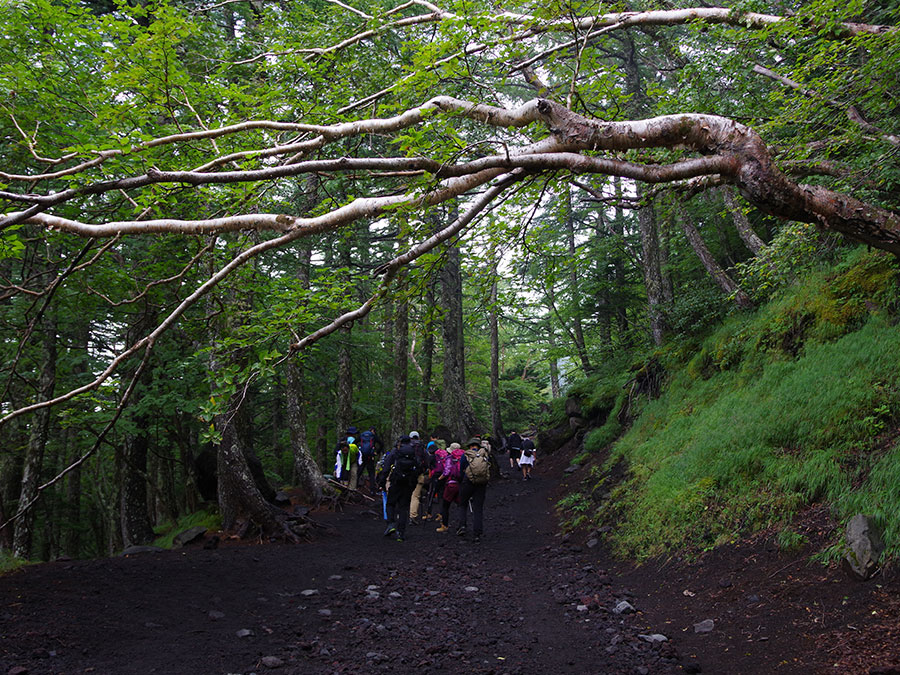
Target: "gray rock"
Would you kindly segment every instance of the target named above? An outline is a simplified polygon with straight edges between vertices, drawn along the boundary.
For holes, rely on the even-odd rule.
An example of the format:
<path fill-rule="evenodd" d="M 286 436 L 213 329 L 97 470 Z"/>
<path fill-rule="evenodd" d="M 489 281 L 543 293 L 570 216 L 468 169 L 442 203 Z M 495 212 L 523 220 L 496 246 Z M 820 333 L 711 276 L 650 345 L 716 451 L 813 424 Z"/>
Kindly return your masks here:
<path fill-rule="evenodd" d="M 871 518 L 862 514 L 856 514 L 848 523 L 846 531 L 846 550 L 842 562 L 845 571 L 853 578 L 859 580 L 869 579 L 876 572 L 878 560 L 884 549 L 884 546 L 879 529 Z"/>
<path fill-rule="evenodd" d="M 707 633 L 712 631 L 715 625 L 713 619 L 707 619 L 694 624 L 694 633 Z"/>
<path fill-rule="evenodd" d="M 624 600 L 619 601 L 613 609 L 613 613 L 618 615 L 625 614 L 635 611 L 635 608 L 628 602 Z"/>
<path fill-rule="evenodd" d="M 244 638 L 253 636 L 253 631 L 248 629 L 241 629 L 237 631 L 236 632 L 236 636 L 239 638 Z"/>
<path fill-rule="evenodd" d="M 463 589 L 467 592 L 478 592 L 479 588 L 475 586 L 468 586 Z"/>
<path fill-rule="evenodd" d="M 571 474 L 581 468 L 581 465 L 575 464 L 576 465 L 571 465 L 564 469 L 564 473 L 567 474 Z"/>
<path fill-rule="evenodd" d="M 332 615 L 332 611 L 329 609 L 320 609 L 319 611 L 318 609 L 318 614 L 323 617 L 329 617 Z"/>
<path fill-rule="evenodd" d="M 656 644 L 668 641 L 668 639 L 666 636 L 656 633 L 658 634 L 642 634 L 638 635 L 639 638 L 647 642 L 652 644 Z"/>
<path fill-rule="evenodd" d="M 596 538 L 590 538 L 586 543 L 587 549 L 591 549 L 595 547 L 599 544 L 599 540 Z"/>
<path fill-rule="evenodd" d="M 175 536 L 173 540 L 173 548 L 180 548 L 190 543 L 196 542 L 204 537 L 207 531 L 207 528 L 201 526 L 197 526 L 184 531 Z"/>
<path fill-rule="evenodd" d="M 216 610 L 210 610 L 207 615 L 210 620 L 217 621 L 224 618 L 226 616 L 223 612 Z"/>
<path fill-rule="evenodd" d="M 305 597 L 309 597 L 311 596 L 318 595 L 319 591 L 316 589 L 306 589 L 300 592 L 300 594 Z"/>
<path fill-rule="evenodd" d="M 261 659 L 261 663 L 268 668 L 276 668 L 280 667 L 285 664 L 283 660 L 277 657 L 273 656 L 266 656 Z"/>

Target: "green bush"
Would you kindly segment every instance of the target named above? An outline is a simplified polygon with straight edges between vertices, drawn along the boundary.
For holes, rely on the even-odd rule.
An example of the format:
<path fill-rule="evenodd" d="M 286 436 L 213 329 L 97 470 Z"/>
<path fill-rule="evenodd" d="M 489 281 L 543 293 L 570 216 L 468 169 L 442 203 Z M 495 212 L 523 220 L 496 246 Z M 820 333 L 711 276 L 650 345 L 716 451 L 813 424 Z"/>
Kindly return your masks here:
<path fill-rule="evenodd" d="M 221 527 L 221 516 L 216 512 L 205 510 L 201 510 L 196 512 L 182 516 L 176 522 L 168 521 L 155 528 L 156 539 L 153 545 L 163 548 L 172 548 L 174 537 L 180 533 L 191 528 L 201 526 L 211 531 L 218 531 Z"/>

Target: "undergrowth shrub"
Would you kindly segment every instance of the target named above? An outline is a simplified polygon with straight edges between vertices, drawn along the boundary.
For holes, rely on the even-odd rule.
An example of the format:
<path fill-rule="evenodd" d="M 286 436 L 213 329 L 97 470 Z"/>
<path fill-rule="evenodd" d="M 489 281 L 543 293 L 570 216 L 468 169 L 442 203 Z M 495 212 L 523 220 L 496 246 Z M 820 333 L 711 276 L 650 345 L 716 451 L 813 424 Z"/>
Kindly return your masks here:
<path fill-rule="evenodd" d="M 220 514 L 211 510 L 201 510 L 182 516 L 176 521 L 168 521 L 156 527 L 154 531 L 157 537 L 153 545 L 163 548 L 172 548 L 174 537 L 180 533 L 191 528 L 201 526 L 211 531 L 217 531 L 221 529 L 222 520 Z"/>

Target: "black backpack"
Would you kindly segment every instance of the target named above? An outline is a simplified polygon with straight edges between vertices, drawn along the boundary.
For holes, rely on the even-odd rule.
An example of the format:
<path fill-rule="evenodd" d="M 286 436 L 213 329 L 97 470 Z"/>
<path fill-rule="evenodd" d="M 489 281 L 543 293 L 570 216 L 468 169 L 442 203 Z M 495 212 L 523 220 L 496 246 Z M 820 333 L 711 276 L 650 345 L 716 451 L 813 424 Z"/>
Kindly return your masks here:
<path fill-rule="evenodd" d="M 405 478 L 416 477 L 421 473 L 418 460 L 415 449 L 410 443 L 403 443 L 397 447 L 394 458 L 394 473 L 399 478 Z"/>
<path fill-rule="evenodd" d="M 523 443 L 523 453 L 525 457 L 533 457 L 535 447 L 533 442 L 529 439 L 525 439 Z"/>

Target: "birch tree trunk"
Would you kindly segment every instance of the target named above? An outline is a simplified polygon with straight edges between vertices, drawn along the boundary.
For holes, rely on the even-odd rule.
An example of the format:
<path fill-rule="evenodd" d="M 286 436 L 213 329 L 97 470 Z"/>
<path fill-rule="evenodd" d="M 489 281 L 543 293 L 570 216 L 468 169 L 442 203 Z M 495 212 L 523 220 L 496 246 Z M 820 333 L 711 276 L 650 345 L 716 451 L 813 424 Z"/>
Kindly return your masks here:
<path fill-rule="evenodd" d="M 752 309 L 754 305 L 751 299 L 717 262 L 709 250 L 696 227 L 684 211 L 680 210 L 678 219 L 682 229 L 692 248 L 708 273 L 725 294 L 733 298 L 741 309 Z"/>

